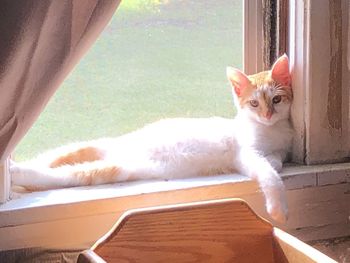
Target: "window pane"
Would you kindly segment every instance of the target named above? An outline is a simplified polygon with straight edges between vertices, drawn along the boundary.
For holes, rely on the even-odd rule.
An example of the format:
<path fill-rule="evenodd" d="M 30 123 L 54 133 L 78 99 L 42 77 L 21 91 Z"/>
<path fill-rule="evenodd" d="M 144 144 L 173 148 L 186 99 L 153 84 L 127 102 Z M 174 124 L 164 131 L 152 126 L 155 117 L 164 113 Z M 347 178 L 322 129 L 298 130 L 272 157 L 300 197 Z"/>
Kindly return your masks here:
<path fill-rule="evenodd" d="M 17 160 L 26 159 L 44 150 L 65 144 L 69 142 L 93 139 L 101 137 L 116 136 L 133 130 L 158 119 L 170 117 L 202 117 L 217 116 L 230 117 L 234 115 L 231 93 L 225 74 L 226 66 L 230 65 L 241 68 L 242 64 L 242 0 L 124 0 L 109 25 L 92 48 L 62 85 L 30 131 L 17 148 L 15 156 Z"/>

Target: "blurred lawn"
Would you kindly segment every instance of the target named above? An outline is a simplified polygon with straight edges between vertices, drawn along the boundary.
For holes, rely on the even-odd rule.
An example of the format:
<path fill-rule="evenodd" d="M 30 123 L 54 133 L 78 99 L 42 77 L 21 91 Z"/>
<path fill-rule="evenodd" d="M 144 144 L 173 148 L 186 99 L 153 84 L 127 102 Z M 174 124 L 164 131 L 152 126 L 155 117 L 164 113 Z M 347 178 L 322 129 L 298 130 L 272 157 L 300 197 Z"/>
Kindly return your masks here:
<path fill-rule="evenodd" d="M 234 113 L 230 89 L 225 74 L 226 66 L 231 64 L 241 69 L 242 63 L 242 0 L 124 0 L 108 26 L 92 48 L 62 85 L 30 131 L 18 146 L 14 156 L 18 160 L 27 159 L 44 150 L 70 142 L 109 136 L 116 136 L 135 129 L 160 118 L 181 116 L 186 117 L 201 117 L 216 116 L 232 117 Z"/>

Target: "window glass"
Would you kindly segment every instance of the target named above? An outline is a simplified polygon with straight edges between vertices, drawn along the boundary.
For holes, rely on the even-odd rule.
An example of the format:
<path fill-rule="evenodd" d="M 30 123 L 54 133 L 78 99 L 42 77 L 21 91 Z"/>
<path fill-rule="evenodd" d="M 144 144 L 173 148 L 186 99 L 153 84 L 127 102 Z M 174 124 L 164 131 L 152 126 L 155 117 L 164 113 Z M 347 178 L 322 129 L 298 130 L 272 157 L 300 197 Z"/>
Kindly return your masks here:
<path fill-rule="evenodd" d="M 119 135 L 133 130 L 158 119 L 172 117 L 205 117 L 214 116 L 233 117 L 234 111 L 230 89 L 225 74 L 227 65 L 242 68 L 242 0 L 123 0 L 114 17 L 91 49 L 75 68 L 55 94 L 35 124 L 16 149 L 15 156 L 17 160 L 27 159 L 39 152 L 71 142 Z"/>

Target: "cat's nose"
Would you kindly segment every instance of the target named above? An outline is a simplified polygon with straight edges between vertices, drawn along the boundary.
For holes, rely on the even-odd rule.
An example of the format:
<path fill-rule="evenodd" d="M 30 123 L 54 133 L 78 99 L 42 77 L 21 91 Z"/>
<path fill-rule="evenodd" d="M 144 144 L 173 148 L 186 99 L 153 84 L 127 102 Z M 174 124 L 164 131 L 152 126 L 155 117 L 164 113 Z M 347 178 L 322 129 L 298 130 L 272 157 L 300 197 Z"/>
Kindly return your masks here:
<path fill-rule="evenodd" d="M 267 111 L 264 115 L 265 118 L 269 120 L 271 119 L 272 115 L 272 111 Z"/>

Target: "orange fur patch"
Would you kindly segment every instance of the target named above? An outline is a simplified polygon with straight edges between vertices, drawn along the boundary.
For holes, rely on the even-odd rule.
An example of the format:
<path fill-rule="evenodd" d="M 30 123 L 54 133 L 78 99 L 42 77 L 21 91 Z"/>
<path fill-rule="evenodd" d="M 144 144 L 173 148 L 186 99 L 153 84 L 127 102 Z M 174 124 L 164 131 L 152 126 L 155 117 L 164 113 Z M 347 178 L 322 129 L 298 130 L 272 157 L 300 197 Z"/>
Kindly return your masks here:
<path fill-rule="evenodd" d="M 98 162 L 93 162 L 88 165 L 87 167 L 85 166 L 81 166 L 77 167 L 76 171 L 73 172 L 74 176 L 76 176 L 82 185 L 92 185 L 101 184 L 112 183 L 116 182 L 118 175 L 120 175 L 121 171 L 121 169 L 115 165 L 107 164 L 97 161 Z"/>
<path fill-rule="evenodd" d="M 238 98 L 241 108 L 250 101 L 253 93 L 261 87 L 265 85 L 274 86 L 276 87 L 275 94 L 273 95 L 279 95 L 282 97 L 282 101 L 286 102 L 287 100 L 291 101 L 293 97 L 292 91 L 291 87 L 287 86 L 282 86 L 274 80 L 271 76 L 271 71 L 264 71 L 253 75 L 249 75 L 248 78 L 250 81 L 250 85 L 243 89 L 242 95 Z M 270 100 L 273 98 L 268 98 L 265 96 L 258 98 L 260 104 L 263 108 L 263 113 L 261 113 L 265 115 L 272 110 L 272 106 Z"/>
<path fill-rule="evenodd" d="M 269 83 L 273 82 L 273 80 L 270 75 L 270 71 L 264 71 L 253 75 L 249 75 L 248 77 L 251 82 L 252 85 L 256 87 L 257 86 L 261 86 L 267 83 Z"/>
<path fill-rule="evenodd" d="M 50 168 L 54 168 L 65 165 L 71 165 L 79 163 L 90 162 L 96 161 L 102 159 L 102 156 L 101 151 L 93 147 L 85 147 L 87 148 L 82 148 L 78 150 L 68 153 L 65 155 L 60 157 L 55 160 L 50 164 Z"/>

